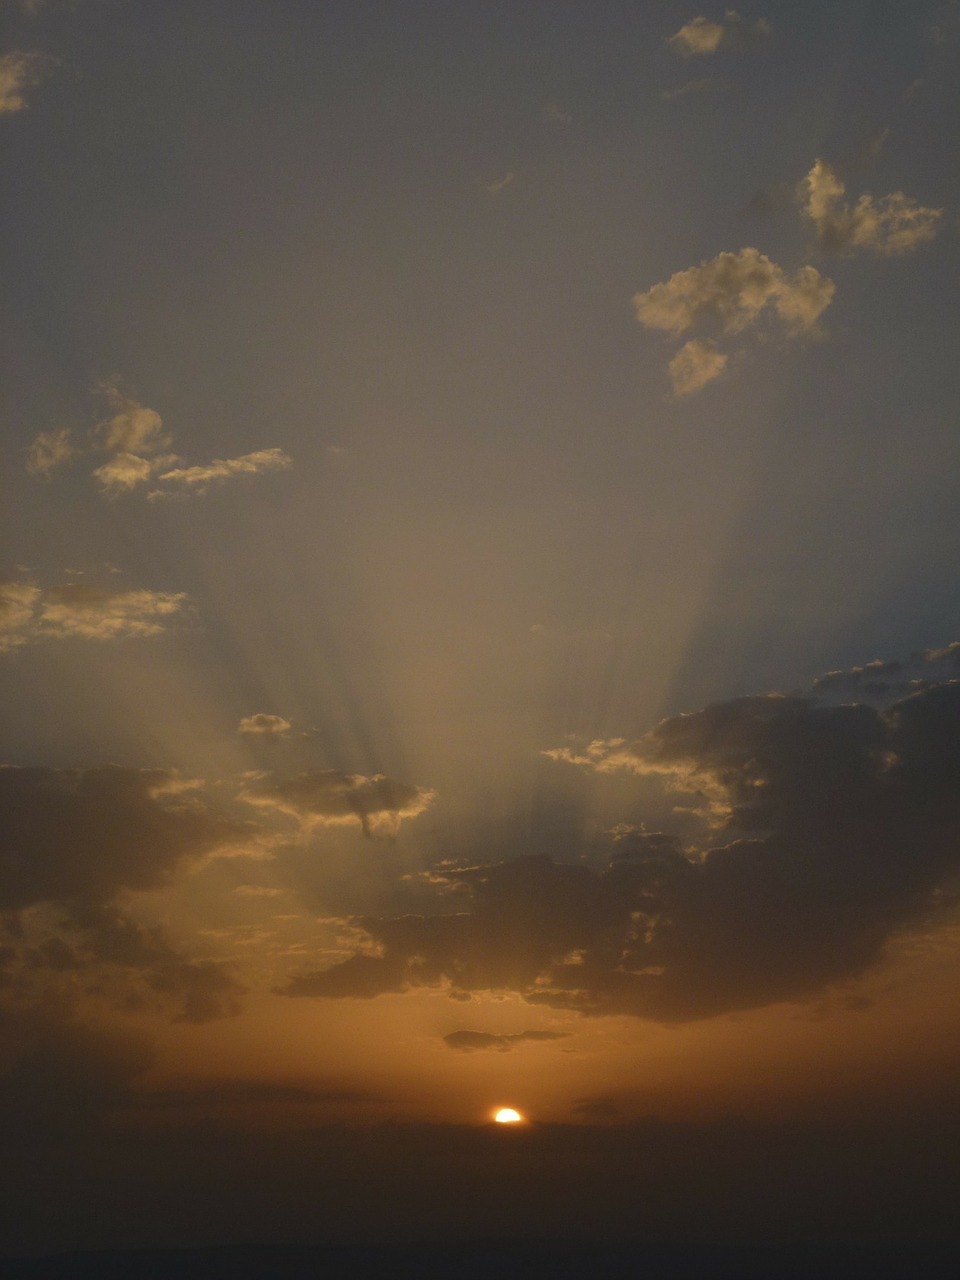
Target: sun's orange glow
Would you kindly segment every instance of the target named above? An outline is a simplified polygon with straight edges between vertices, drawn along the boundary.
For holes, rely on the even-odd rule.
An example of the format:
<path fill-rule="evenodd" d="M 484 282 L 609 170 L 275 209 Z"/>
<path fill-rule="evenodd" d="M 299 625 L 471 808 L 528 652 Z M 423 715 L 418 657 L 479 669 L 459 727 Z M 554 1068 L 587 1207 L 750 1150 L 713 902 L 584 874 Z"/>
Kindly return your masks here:
<path fill-rule="evenodd" d="M 511 1108 L 502 1108 L 497 1110 L 494 1116 L 495 1123 L 504 1124 L 512 1124 L 521 1123 L 524 1118 L 519 1112 Z"/>

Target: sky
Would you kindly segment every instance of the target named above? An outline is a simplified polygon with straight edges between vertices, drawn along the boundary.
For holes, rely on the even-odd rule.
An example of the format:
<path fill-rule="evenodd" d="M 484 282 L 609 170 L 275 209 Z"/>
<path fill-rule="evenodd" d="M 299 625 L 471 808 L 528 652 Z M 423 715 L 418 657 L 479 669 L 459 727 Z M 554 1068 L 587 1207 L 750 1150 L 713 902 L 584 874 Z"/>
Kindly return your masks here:
<path fill-rule="evenodd" d="M 548 1238 L 934 1237 L 956 1231 L 960 946 L 960 713 L 958 335 L 960 4 L 776 0 L 735 10 L 662 0 L 353 0 L 0 0 L 0 141 L 4 162 L 0 515 L 0 1112 L 18 1156 L 4 1170 L 7 1254 L 147 1244 L 536 1235 Z M 491 1122 L 499 1106 L 522 1114 L 514 1128 Z"/>

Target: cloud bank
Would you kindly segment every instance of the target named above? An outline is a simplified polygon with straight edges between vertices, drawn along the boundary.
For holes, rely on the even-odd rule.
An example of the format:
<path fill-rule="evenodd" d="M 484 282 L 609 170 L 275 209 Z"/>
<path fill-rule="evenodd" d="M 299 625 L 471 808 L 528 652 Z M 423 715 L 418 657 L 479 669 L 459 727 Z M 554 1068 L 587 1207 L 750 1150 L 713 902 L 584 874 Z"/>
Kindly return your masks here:
<path fill-rule="evenodd" d="M 114 592 L 81 583 L 70 583 L 44 590 L 28 582 L 0 581 L 0 655 L 35 641 L 78 639 L 109 641 L 158 635 L 166 629 L 171 620 L 187 607 L 187 594 L 139 590 Z"/>
<path fill-rule="evenodd" d="M 321 826 L 359 824 L 365 836 L 380 835 L 392 836 L 397 833 L 403 820 L 413 818 L 425 812 L 435 798 L 435 792 L 380 775 L 370 776 L 348 774 L 335 770 L 306 771 L 279 782 L 265 779 L 255 783 L 241 793 L 241 798 L 253 805 L 282 813 L 297 820 L 305 831 Z"/>
<path fill-rule="evenodd" d="M 831 984 L 853 979 L 882 958 L 886 942 L 901 928 L 933 927 L 942 891 L 960 871 L 960 682 L 944 678 L 882 709 L 863 704 L 829 705 L 814 697 L 767 695 L 735 699 L 665 721 L 638 741 L 597 741 L 579 754 L 562 747 L 549 754 L 581 769 L 659 777 L 686 810 L 700 815 L 700 838 L 684 845 L 676 834 L 624 824 L 615 831 L 605 869 L 579 863 L 577 848 L 436 873 L 438 880 L 469 894 L 469 909 L 455 914 L 363 917 L 352 922 L 368 936 L 366 946 L 338 966 L 299 975 L 283 989 L 288 996 L 368 996 L 420 986 L 445 986 L 452 992 L 517 991 L 529 1002 L 593 1015 L 626 1014 L 670 1023 L 815 996 Z"/>

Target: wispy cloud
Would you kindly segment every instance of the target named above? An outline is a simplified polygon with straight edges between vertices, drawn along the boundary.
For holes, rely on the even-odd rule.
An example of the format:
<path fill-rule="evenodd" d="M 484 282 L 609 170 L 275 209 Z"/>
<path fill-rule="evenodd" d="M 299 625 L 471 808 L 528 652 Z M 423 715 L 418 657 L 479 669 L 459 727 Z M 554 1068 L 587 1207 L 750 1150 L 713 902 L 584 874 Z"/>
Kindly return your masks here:
<path fill-rule="evenodd" d="M 154 490 L 147 496 L 152 500 L 178 491 L 202 494 L 212 485 L 221 483 L 240 476 L 251 476 L 289 468 L 293 460 L 279 448 L 269 448 L 230 459 L 215 459 L 210 464 L 173 469 L 160 473 L 157 477 L 158 483 L 169 486 L 168 490 Z"/>
<path fill-rule="evenodd" d="M 661 93 L 662 100 L 669 102 L 693 95 L 697 95 L 720 91 L 729 87 L 729 81 L 723 78 L 715 77 L 707 77 L 702 79 L 691 80 L 671 89 L 665 90 Z"/>
<path fill-rule="evenodd" d="M 178 454 L 169 451 L 173 442 L 158 412 L 143 405 L 123 391 L 116 377 L 99 382 L 97 390 L 112 411 L 89 431 L 86 446 L 72 444 L 70 429 L 40 433 L 27 449 L 27 469 L 30 474 L 45 479 L 81 455 L 107 454 L 106 460 L 92 470 L 92 475 L 103 495 L 114 498 L 137 489 L 152 481 L 158 486 L 147 493 L 148 500 L 187 494 L 202 496 L 209 488 L 232 480 L 287 469 L 293 461 L 282 449 L 273 447 L 226 459 L 216 459 L 206 464 L 184 466 Z"/>
<path fill-rule="evenodd" d="M 727 10 L 722 21 L 718 22 L 702 16 L 695 17 L 681 27 L 667 42 L 672 50 L 683 57 L 710 55 L 723 50 L 745 51 L 762 44 L 772 35 L 772 27 L 767 20 L 760 18 L 753 22 L 744 19 L 733 9 Z"/>
<path fill-rule="evenodd" d="M 804 214 L 814 223 L 819 248 L 836 251 L 864 249 L 886 256 L 907 253 L 935 237 L 942 221 L 944 210 L 922 206 L 900 191 L 876 199 L 868 194 L 862 194 L 853 206 L 843 202 L 845 187 L 828 164 L 818 159 L 798 188 Z"/>
<path fill-rule="evenodd" d="M 26 96 L 27 91 L 35 87 L 57 67 L 59 60 L 45 53 L 34 51 L 14 50 L 0 56 L 0 114 L 16 113 L 25 109 L 28 104 Z"/>

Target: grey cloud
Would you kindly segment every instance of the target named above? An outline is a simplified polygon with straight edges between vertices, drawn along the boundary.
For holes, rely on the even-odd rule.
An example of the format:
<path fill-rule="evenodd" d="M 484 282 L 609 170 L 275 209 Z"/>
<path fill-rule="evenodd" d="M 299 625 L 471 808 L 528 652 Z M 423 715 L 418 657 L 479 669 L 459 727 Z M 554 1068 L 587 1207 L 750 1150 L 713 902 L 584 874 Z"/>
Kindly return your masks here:
<path fill-rule="evenodd" d="M 932 912 L 937 890 L 960 870 L 960 682 L 935 683 L 883 710 L 861 704 L 830 706 L 808 697 L 768 695 L 738 699 L 665 721 L 636 743 L 597 744 L 575 759 L 579 768 L 655 775 L 705 813 L 698 845 L 685 848 L 673 835 L 625 825 L 616 830 L 613 854 L 605 871 L 537 855 L 444 873 L 471 894 L 470 911 L 448 916 L 365 917 L 355 921 L 368 935 L 367 953 L 289 983 L 285 995 L 346 996 L 445 984 L 454 992 L 512 989 L 530 1002 L 590 1014 L 626 1014 L 672 1022 L 817 995 L 832 983 L 852 978 L 880 959 L 889 935 Z"/>
<path fill-rule="evenodd" d="M 713 77 L 707 77 L 695 80 L 691 80 L 673 88 L 662 91 L 661 96 L 662 101 L 671 102 L 690 96 L 721 91 L 729 86 L 729 82 L 723 78 Z"/>
<path fill-rule="evenodd" d="M 379 775 L 368 777 L 331 770 L 305 772 L 278 782 L 262 780 L 241 792 L 241 798 L 253 805 L 276 810 L 296 819 L 306 828 L 326 825 L 359 824 L 365 835 L 395 835 L 402 821 L 422 814 L 434 800 L 435 792 Z"/>
<path fill-rule="evenodd" d="M 78 452 L 70 441 L 71 431 L 66 428 L 59 431 L 53 431 L 39 434 L 27 450 L 27 469 L 29 474 L 48 479 L 52 472 L 69 462 Z"/>
<path fill-rule="evenodd" d="M 723 20 L 719 22 L 700 16 L 695 17 L 681 27 L 667 42 L 671 49 L 683 57 L 710 55 L 724 50 L 745 51 L 758 47 L 772 36 L 772 27 L 763 17 L 751 22 L 741 17 L 737 11 L 731 9 L 726 11 Z"/>
<path fill-rule="evenodd" d="M 470 1030 L 462 1030 L 443 1036 L 444 1042 L 451 1049 L 468 1052 L 490 1050 L 505 1052 L 512 1050 L 515 1045 L 532 1042 L 548 1042 L 569 1038 L 569 1033 L 532 1030 L 517 1033 L 499 1034 Z"/>
<path fill-rule="evenodd" d="M 44 901 L 92 905 L 107 903 L 121 890 L 149 890 L 165 885 L 177 869 L 224 846 L 249 839 L 249 827 L 219 817 L 187 791 L 176 774 L 163 770 L 138 770 L 115 766 L 67 770 L 0 765 L 0 909 L 17 910 Z"/>

